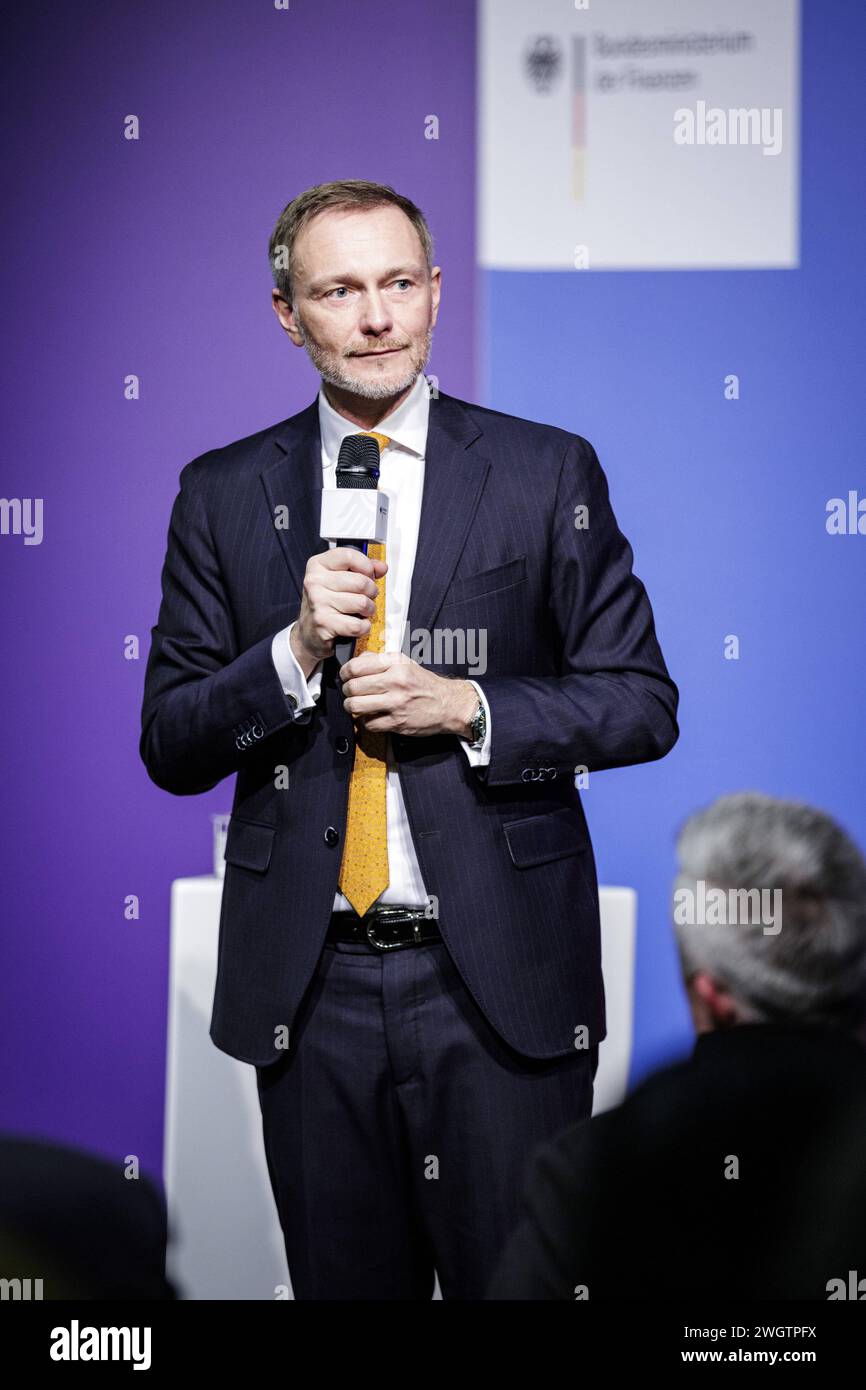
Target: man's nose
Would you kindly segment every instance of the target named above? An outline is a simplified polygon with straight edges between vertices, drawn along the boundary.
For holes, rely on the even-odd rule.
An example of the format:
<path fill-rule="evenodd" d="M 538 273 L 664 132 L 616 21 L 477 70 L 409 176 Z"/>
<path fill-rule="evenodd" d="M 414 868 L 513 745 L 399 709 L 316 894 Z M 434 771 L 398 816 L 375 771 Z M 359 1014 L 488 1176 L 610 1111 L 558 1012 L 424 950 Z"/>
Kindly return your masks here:
<path fill-rule="evenodd" d="M 392 320 L 386 304 L 382 296 L 378 291 L 365 296 L 363 304 L 360 325 L 361 329 L 366 332 L 381 333 L 388 330 L 392 324 Z"/>

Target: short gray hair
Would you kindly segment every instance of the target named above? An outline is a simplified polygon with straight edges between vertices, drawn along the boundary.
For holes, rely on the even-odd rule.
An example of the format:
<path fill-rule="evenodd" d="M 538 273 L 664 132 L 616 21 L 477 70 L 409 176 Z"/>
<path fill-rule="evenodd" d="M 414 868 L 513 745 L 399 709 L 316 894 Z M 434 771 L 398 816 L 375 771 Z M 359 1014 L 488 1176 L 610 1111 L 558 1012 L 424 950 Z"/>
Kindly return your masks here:
<path fill-rule="evenodd" d="M 767 935 L 760 924 L 710 925 L 674 921 L 682 970 L 686 979 L 703 969 L 730 990 L 747 1020 L 813 1022 L 855 1030 L 866 1020 L 866 861 L 855 843 L 830 816 L 804 803 L 777 799 L 754 791 L 722 796 L 684 822 L 677 839 L 678 872 L 673 893 L 686 889 L 696 894 L 699 881 L 724 890 L 781 889 L 783 910 L 781 931 Z"/>

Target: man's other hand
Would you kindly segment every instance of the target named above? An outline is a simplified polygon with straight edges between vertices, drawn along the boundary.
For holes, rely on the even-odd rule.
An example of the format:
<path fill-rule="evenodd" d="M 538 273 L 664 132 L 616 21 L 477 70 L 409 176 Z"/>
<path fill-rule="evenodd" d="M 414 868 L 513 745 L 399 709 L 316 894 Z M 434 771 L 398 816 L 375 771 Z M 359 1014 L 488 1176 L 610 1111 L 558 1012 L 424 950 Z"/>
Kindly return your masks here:
<path fill-rule="evenodd" d="M 345 708 L 361 726 L 371 732 L 394 733 L 414 737 L 448 733 L 468 738 L 470 721 L 478 702 L 477 692 L 469 681 L 439 676 L 402 653 L 378 653 L 366 651 L 350 659 L 339 671 Z"/>

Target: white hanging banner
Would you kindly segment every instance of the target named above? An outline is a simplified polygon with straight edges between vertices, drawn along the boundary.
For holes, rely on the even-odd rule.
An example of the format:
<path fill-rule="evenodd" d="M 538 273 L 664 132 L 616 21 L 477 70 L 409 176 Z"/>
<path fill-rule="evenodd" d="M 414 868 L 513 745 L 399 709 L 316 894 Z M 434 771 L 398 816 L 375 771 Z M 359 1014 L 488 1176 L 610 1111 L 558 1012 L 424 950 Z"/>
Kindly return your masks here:
<path fill-rule="evenodd" d="M 479 199 L 481 264 L 489 268 L 550 269 L 787 268 L 799 265 L 799 0 L 584 0 L 479 0 Z"/>

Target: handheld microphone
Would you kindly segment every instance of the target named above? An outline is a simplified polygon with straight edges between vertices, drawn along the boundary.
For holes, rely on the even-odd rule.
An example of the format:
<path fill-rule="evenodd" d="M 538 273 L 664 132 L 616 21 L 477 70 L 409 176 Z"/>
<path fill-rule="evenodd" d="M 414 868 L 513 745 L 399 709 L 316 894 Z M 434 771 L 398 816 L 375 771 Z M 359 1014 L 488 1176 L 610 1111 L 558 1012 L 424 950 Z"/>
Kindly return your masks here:
<path fill-rule="evenodd" d="M 386 542 L 389 495 L 378 490 L 380 471 L 380 452 L 377 440 L 369 434 L 346 435 L 341 445 L 336 470 L 336 489 L 322 489 L 320 535 L 335 545 L 355 548 L 366 554 L 369 541 Z M 341 666 L 354 655 L 355 638 L 341 638 L 335 642 L 335 654 Z"/>

